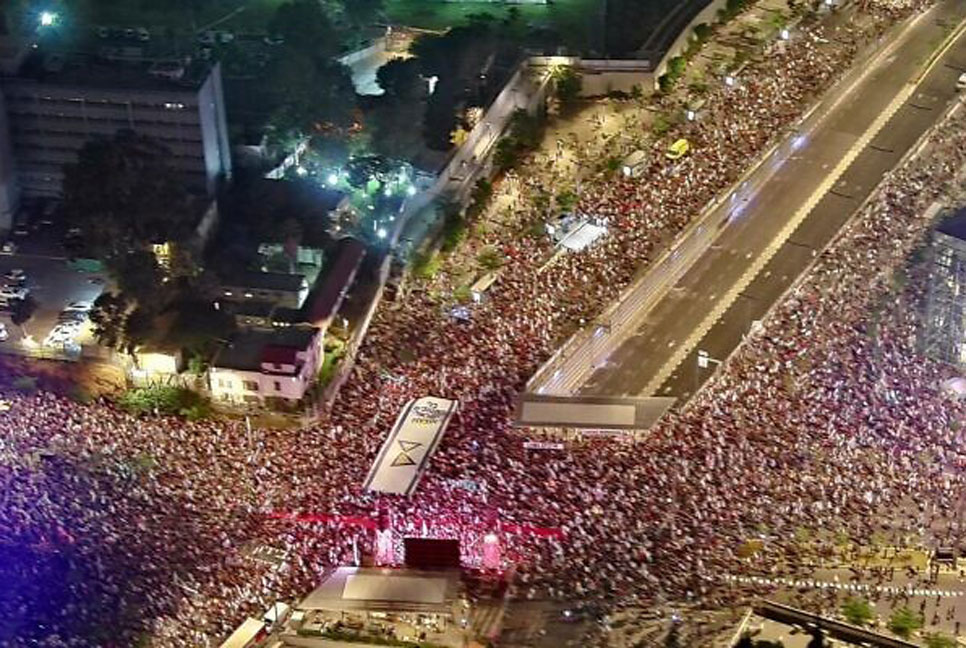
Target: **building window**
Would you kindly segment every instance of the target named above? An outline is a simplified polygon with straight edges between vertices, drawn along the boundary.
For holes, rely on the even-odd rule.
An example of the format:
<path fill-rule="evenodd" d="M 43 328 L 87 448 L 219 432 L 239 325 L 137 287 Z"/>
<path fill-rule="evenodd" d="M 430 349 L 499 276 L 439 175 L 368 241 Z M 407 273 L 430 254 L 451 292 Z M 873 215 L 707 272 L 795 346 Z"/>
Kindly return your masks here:
<path fill-rule="evenodd" d="M 246 390 L 256 392 L 258 391 L 258 383 L 255 381 L 243 381 L 243 385 Z"/>
<path fill-rule="evenodd" d="M 274 381 L 274 386 L 276 391 L 281 391 L 282 389 L 282 387 L 280 381 Z"/>

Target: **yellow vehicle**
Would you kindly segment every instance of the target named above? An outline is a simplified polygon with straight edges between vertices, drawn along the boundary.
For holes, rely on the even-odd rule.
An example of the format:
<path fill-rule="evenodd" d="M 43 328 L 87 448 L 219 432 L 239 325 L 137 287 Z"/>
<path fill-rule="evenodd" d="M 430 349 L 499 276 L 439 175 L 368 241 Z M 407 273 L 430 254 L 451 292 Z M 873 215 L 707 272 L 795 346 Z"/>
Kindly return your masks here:
<path fill-rule="evenodd" d="M 668 149 L 665 156 L 669 159 L 675 160 L 680 158 L 687 154 L 690 150 L 690 145 L 688 140 L 682 138 L 675 141 Z"/>

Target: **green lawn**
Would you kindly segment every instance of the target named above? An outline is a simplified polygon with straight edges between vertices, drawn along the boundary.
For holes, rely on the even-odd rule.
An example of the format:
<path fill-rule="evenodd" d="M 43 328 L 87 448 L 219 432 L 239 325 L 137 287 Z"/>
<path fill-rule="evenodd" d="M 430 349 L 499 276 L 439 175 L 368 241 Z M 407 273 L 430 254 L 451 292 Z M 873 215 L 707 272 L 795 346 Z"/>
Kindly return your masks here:
<path fill-rule="evenodd" d="M 604 0 L 555 0 L 552 4 L 540 5 L 514 5 L 497 2 L 447 2 L 440 0 L 385 0 L 386 13 L 391 22 L 426 29 L 444 29 L 465 23 L 469 15 L 487 13 L 502 20 L 514 6 L 519 11 L 523 21 L 531 27 L 550 28 L 558 33 L 562 45 L 582 50 L 601 39 L 601 10 Z"/>
<path fill-rule="evenodd" d="M 82 29 L 94 25 L 129 27 L 143 26 L 153 30 L 159 28 L 171 28 L 177 31 L 186 31 L 199 28 L 223 19 L 215 27 L 236 31 L 263 31 L 276 9 L 285 0 L 207 0 L 195 3 L 195 10 L 176 9 L 179 0 L 51 0 L 45 4 L 56 9 L 65 25 L 75 26 Z M 10 0 L 8 11 L 11 24 L 15 26 L 26 25 L 39 3 L 35 0 Z"/>

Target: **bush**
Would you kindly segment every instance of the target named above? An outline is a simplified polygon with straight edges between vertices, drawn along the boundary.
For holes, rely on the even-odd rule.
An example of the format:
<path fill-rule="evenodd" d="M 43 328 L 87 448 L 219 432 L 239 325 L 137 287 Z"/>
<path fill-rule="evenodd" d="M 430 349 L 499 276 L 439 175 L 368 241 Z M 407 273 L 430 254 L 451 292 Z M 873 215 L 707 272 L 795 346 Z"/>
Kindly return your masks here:
<path fill-rule="evenodd" d="M 479 253 L 477 260 L 484 269 L 491 270 L 495 270 L 501 268 L 505 261 L 504 255 L 494 246 L 488 246 Z"/>
<path fill-rule="evenodd" d="M 178 415 L 194 421 L 211 415 L 210 403 L 198 393 L 186 388 L 167 385 L 152 385 L 146 387 L 131 389 L 120 396 L 118 403 L 120 407 L 134 414 L 149 414 Z"/>
<path fill-rule="evenodd" d="M 569 212 L 576 206 L 577 200 L 577 195 L 572 191 L 567 190 L 560 193 L 555 197 L 557 207 L 563 212 Z"/>
<path fill-rule="evenodd" d="M 498 143 L 494 155 L 494 164 L 502 171 L 508 170 L 515 167 L 519 161 L 520 157 L 520 144 L 513 136 L 508 136 L 502 138 Z"/>
<path fill-rule="evenodd" d="M 675 56 L 668 61 L 666 72 L 658 78 L 658 84 L 661 92 L 667 94 L 674 88 L 679 80 L 684 76 L 687 66 L 687 56 L 691 55 L 687 52 L 685 56 Z"/>
<path fill-rule="evenodd" d="M 670 121 L 664 115 L 658 115 L 655 119 L 652 125 L 652 130 L 655 135 L 659 137 L 665 134 L 670 129 L 671 125 Z"/>
<path fill-rule="evenodd" d="M 470 286 L 466 284 L 464 284 L 455 289 L 453 295 L 453 299 L 460 303 L 468 302 L 472 297 L 472 292 Z"/>
<path fill-rule="evenodd" d="M 864 599 L 850 597 L 844 603 L 841 610 L 843 615 L 849 623 L 859 626 L 863 626 L 867 625 L 874 615 L 872 608 L 868 601 Z"/>
<path fill-rule="evenodd" d="M 892 615 L 889 622 L 889 629 L 894 633 L 902 638 L 906 638 L 910 637 L 912 633 L 922 627 L 923 623 L 923 618 L 906 607 L 895 610 Z"/>
<path fill-rule="evenodd" d="M 441 265 L 441 261 L 438 254 L 433 250 L 428 252 L 419 252 L 414 255 L 412 261 L 412 272 L 416 277 L 427 280 L 432 279 L 439 272 Z"/>
<path fill-rule="evenodd" d="M 458 248 L 460 244 L 464 241 L 467 235 L 467 225 L 465 219 L 458 209 L 453 208 L 448 210 L 444 218 L 442 237 L 441 250 L 445 253 L 451 252 Z"/>
<path fill-rule="evenodd" d="M 674 81 L 667 72 L 658 77 L 658 86 L 661 93 L 667 94 L 672 90 L 674 85 Z"/>
<path fill-rule="evenodd" d="M 492 183 L 482 177 L 475 185 L 471 195 L 471 203 L 468 209 L 471 218 L 474 218 L 483 212 L 488 205 L 494 193 Z"/>
<path fill-rule="evenodd" d="M 925 643 L 927 648 L 956 648 L 956 641 L 951 637 L 938 633 L 930 634 L 925 637 Z"/>
<path fill-rule="evenodd" d="M 702 44 L 710 38 L 713 32 L 713 28 L 707 23 L 700 23 L 694 27 L 693 32 L 695 39 Z"/>
<path fill-rule="evenodd" d="M 565 105 L 573 102 L 579 98 L 582 88 L 582 76 L 571 66 L 560 66 L 554 70 L 553 75 L 556 85 L 555 89 L 557 98 Z"/>

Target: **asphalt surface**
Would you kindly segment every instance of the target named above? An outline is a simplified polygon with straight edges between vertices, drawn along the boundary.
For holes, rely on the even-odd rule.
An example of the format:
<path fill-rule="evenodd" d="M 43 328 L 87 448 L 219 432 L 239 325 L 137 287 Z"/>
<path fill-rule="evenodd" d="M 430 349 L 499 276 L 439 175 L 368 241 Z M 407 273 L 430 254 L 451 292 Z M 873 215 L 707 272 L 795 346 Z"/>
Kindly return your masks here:
<path fill-rule="evenodd" d="M 698 349 L 714 359 L 723 359 L 740 343 L 741 339 L 834 236 L 881 179 L 939 117 L 956 95 L 955 80 L 966 67 L 966 37 L 960 35 L 883 127 L 859 153 L 747 287 L 737 295 L 728 295 L 768 247 L 777 245 L 782 230 L 796 212 L 828 181 L 829 175 L 906 86 L 920 75 L 933 52 L 966 14 L 966 1 L 952 0 L 942 3 L 902 35 L 890 55 L 873 59 L 863 78 L 848 92 L 849 82 L 832 90 L 815 113 L 826 115 L 816 128 L 792 138 L 750 178 L 735 200 L 723 203 L 712 223 L 728 220 L 717 241 L 650 311 L 629 339 L 623 342 L 579 390 L 580 395 L 674 395 L 685 401 L 718 365 L 713 361 L 705 368 L 698 367 Z M 713 308 L 728 306 L 722 316 L 702 335 Z M 691 349 L 679 364 L 675 364 L 681 345 Z"/>

